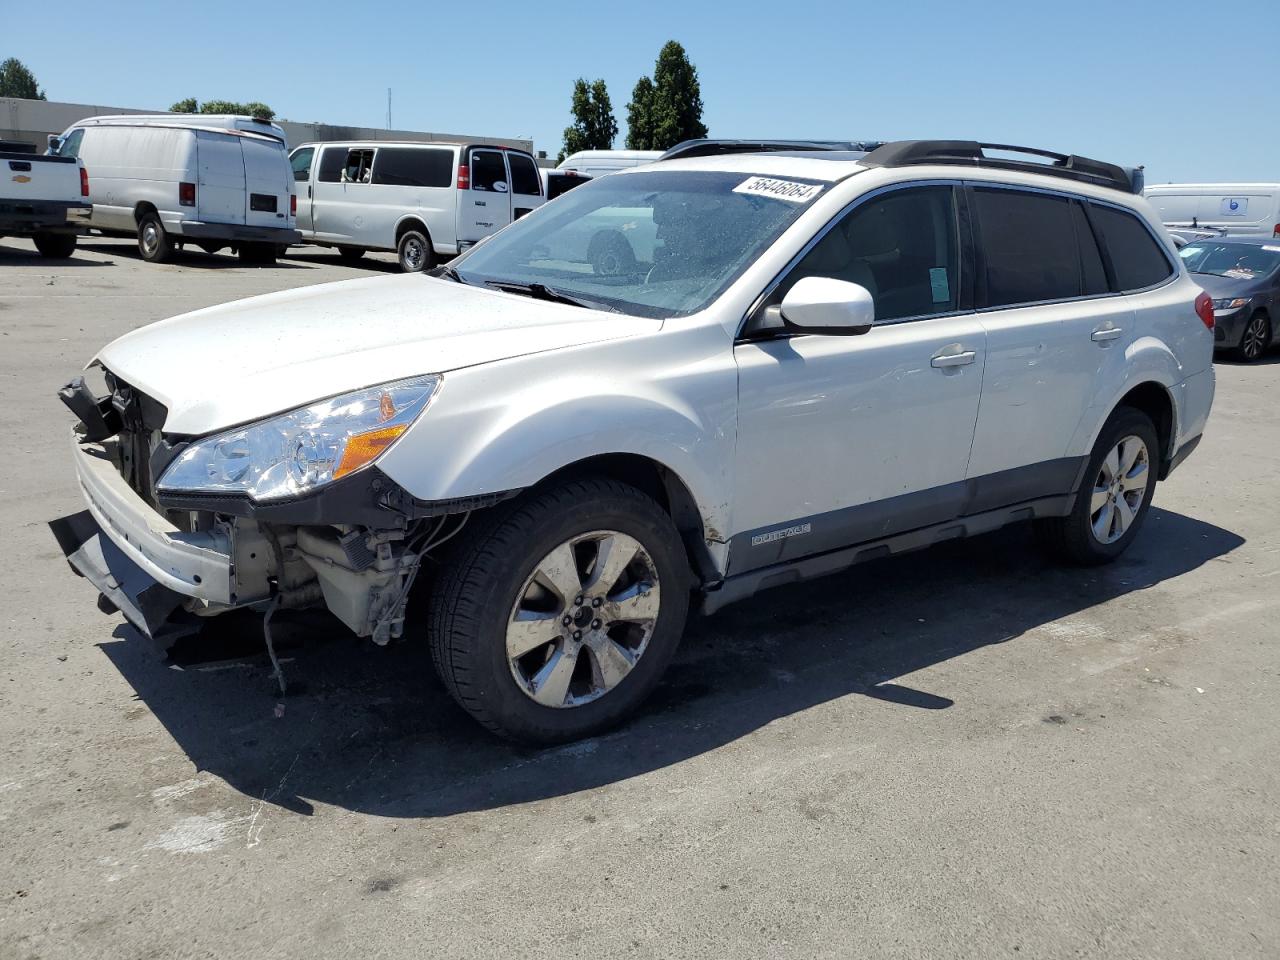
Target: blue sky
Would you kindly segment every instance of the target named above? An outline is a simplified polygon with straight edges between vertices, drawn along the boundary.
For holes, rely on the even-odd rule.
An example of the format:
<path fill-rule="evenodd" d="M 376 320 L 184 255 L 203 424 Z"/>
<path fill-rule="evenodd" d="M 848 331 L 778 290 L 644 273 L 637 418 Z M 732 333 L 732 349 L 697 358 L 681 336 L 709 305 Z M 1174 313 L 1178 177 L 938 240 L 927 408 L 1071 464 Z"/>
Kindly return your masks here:
<path fill-rule="evenodd" d="M 542 2 L 424 3 L 341 2 L 91 3 L 68 0 L 39 4 L 1 0 L 0 58 L 17 56 L 33 70 L 53 100 L 160 109 L 185 96 L 266 101 L 285 119 L 384 127 L 387 87 L 393 88 L 393 123 L 400 128 L 500 136 L 532 136 L 540 150 L 558 151 L 575 76 L 606 79 L 622 131 L 629 92 L 668 38 L 683 42 L 700 73 L 707 125 L 714 136 L 805 138 L 966 138 L 1016 143 L 1148 166 L 1148 181 L 1280 179 L 1280 131 L 1271 81 L 1274 40 L 1280 33 L 1280 1 L 1080 0 L 1067 4 L 1027 0 L 899 0 L 793 3 L 638 0 L 627 4 Z M 1244 69 L 1250 60 L 1258 67 L 1252 80 Z"/>

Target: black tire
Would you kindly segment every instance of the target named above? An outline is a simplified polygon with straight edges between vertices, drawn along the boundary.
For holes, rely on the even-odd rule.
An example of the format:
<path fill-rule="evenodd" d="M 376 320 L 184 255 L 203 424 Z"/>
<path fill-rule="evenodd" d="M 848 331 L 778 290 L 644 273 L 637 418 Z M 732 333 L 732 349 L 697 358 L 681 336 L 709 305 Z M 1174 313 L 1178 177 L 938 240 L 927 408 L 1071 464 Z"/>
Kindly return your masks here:
<path fill-rule="evenodd" d="M 1100 565 L 1113 561 L 1125 551 L 1139 532 L 1153 499 L 1161 455 L 1157 432 L 1149 416 L 1136 408 L 1124 406 L 1115 411 L 1100 433 L 1090 457 L 1074 507 L 1068 516 L 1036 520 L 1037 535 L 1043 545 L 1057 558 L 1082 566 Z M 1146 484 L 1144 494 L 1128 526 L 1118 538 L 1111 542 L 1104 542 L 1094 531 L 1094 493 L 1104 493 L 1107 485 L 1101 481 L 1104 461 L 1123 440 L 1132 436 L 1141 440 L 1146 450 Z"/>
<path fill-rule="evenodd" d="M 137 239 L 139 252 L 143 260 L 153 263 L 164 263 L 172 257 L 173 245 L 158 214 L 154 212 L 143 213 L 138 222 L 138 235 Z"/>
<path fill-rule="evenodd" d="M 42 256 L 52 258 L 69 258 L 76 248 L 77 238 L 75 234 L 65 233 L 38 233 L 33 236 L 34 245 Z"/>
<path fill-rule="evenodd" d="M 505 738 L 534 743 L 562 742 L 595 734 L 622 721 L 651 693 L 675 652 L 686 624 L 691 579 L 687 557 L 671 518 L 650 498 L 627 484 L 604 478 L 587 478 L 539 491 L 480 517 L 465 539 L 443 562 L 428 599 L 428 636 L 436 669 L 453 698 L 486 728 Z M 507 655 L 507 626 L 529 578 L 551 551 L 580 535 L 602 530 L 617 531 L 638 541 L 656 571 L 660 605 L 647 644 L 623 679 L 591 701 L 574 706 L 552 707 L 537 702 L 519 684 Z M 584 596 L 583 609 L 592 601 Z M 552 630 L 560 630 L 553 617 Z"/>
<path fill-rule="evenodd" d="M 352 247 L 339 247 L 337 250 L 340 260 L 347 265 L 354 265 L 360 262 L 366 253 L 365 249 Z"/>
<path fill-rule="evenodd" d="M 1262 358 L 1269 348 L 1272 334 L 1269 317 L 1264 311 L 1258 310 L 1250 318 L 1241 336 L 1241 342 L 1233 351 L 1235 358 L 1244 362 L 1253 362 Z"/>
<path fill-rule="evenodd" d="M 397 244 L 397 256 L 400 269 L 404 272 L 420 272 L 434 267 L 435 257 L 430 240 L 424 232 L 416 229 L 409 229 L 401 236 Z"/>
<path fill-rule="evenodd" d="M 275 263 L 277 258 L 277 244 L 265 242 L 246 242 L 239 245 L 239 258 L 243 263 L 257 265 L 270 265 Z"/>
<path fill-rule="evenodd" d="M 623 234 L 617 230 L 600 231 L 593 237 L 589 246 L 588 256 L 595 273 L 602 276 L 622 276 L 634 274 L 637 270 L 637 262 L 632 247 Z"/>

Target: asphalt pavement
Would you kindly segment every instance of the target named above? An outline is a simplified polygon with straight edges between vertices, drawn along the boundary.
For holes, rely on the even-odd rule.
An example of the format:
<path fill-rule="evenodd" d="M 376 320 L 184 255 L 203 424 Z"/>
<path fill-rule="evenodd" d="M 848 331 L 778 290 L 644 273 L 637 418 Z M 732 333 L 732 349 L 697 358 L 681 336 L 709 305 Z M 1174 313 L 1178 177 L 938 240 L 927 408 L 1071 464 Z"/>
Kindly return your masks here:
<path fill-rule="evenodd" d="M 1255 366 L 1218 363 L 1218 396 L 1202 446 L 1157 492 L 1145 529 L 1122 561 L 1101 570 L 1063 569 L 1044 560 L 1024 526 L 768 593 L 691 625 L 669 676 L 640 718 L 609 735 L 548 751 L 514 747 L 491 738 L 448 700 L 420 643 L 378 649 L 318 620 L 288 624 L 283 653 L 292 688 L 281 717 L 255 619 L 225 619 L 163 660 L 147 640 L 95 606 L 96 590 L 71 574 L 46 524 L 80 508 L 67 449 L 70 418 L 54 394 L 108 340 L 151 321 L 239 297 L 395 269 L 391 256 L 346 268 L 329 251 L 301 252 L 272 267 L 241 267 L 233 257 L 190 253 L 165 266 L 142 263 L 130 241 L 87 239 L 70 261 L 43 261 L 28 243 L 7 239 L 0 254 L 0 670 L 0 958 L 364 957 L 907 958 L 1274 958 L 1280 955 L 1280 448 L 1280 353 Z"/>

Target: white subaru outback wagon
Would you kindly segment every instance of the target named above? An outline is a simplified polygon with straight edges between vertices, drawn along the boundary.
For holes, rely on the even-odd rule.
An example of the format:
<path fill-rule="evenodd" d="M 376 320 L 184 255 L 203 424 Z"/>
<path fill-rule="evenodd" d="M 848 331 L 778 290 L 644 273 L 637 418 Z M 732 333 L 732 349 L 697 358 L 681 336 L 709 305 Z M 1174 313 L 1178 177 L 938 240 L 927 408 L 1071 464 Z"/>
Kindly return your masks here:
<path fill-rule="evenodd" d="M 62 397 L 77 415 L 73 458 L 88 509 L 53 525 L 73 566 L 140 630 L 162 640 L 222 612 L 247 607 L 274 613 L 323 605 L 359 636 L 429 643 L 446 688 L 485 727 L 509 737 L 544 743 L 588 735 L 622 719 L 654 688 L 677 647 L 691 605 L 709 612 L 765 588 L 842 570 L 858 562 L 1030 519 L 1060 556 L 1081 564 L 1109 562 L 1134 541 L 1161 480 L 1196 447 L 1214 396 L 1212 312 L 1124 168 L 1071 155 L 1015 159 L 970 141 L 891 142 L 868 153 L 759 153 L 672 160 L 598 179 L 542 207 L 435 272 L 314 286 L 197 311 L 132 331 L 104 348 Z M 410 593 L 418 595 L 424 622 L 405 621 Z"/>

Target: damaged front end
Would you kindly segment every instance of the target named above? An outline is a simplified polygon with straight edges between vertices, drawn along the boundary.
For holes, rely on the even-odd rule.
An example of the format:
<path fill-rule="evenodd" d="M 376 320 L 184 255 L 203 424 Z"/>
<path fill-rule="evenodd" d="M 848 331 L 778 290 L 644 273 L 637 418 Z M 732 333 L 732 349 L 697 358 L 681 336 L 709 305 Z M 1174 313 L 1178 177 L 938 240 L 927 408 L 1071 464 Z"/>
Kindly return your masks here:
<path fill-rule="evenodd" d="M 160 403 L 107 373 L 105 395 L 96 396 L 80 377 L 59 393 L 80 421 L 73 432 L 73 457 L 87 510 L 53 522 L 51 527 L 74 570 L 100 589 L 105 610 L 119 610 L 135 627 L 165 646 L 198 628 L 203 618 L 236 609 L 297 609 L 323 605 L 358 635 L 383 645 L 402 635 L 409 592 L 425 555 L 459 530 L 472 510 L 505 499 L 505 495 L 436 503 L 418 502 L 372 464 L 301 495 L 261 502 L 237 492 L 167 491 L 156 481 L 200 440 L 166 435 L 162 429 L 166 412 Z"/>

